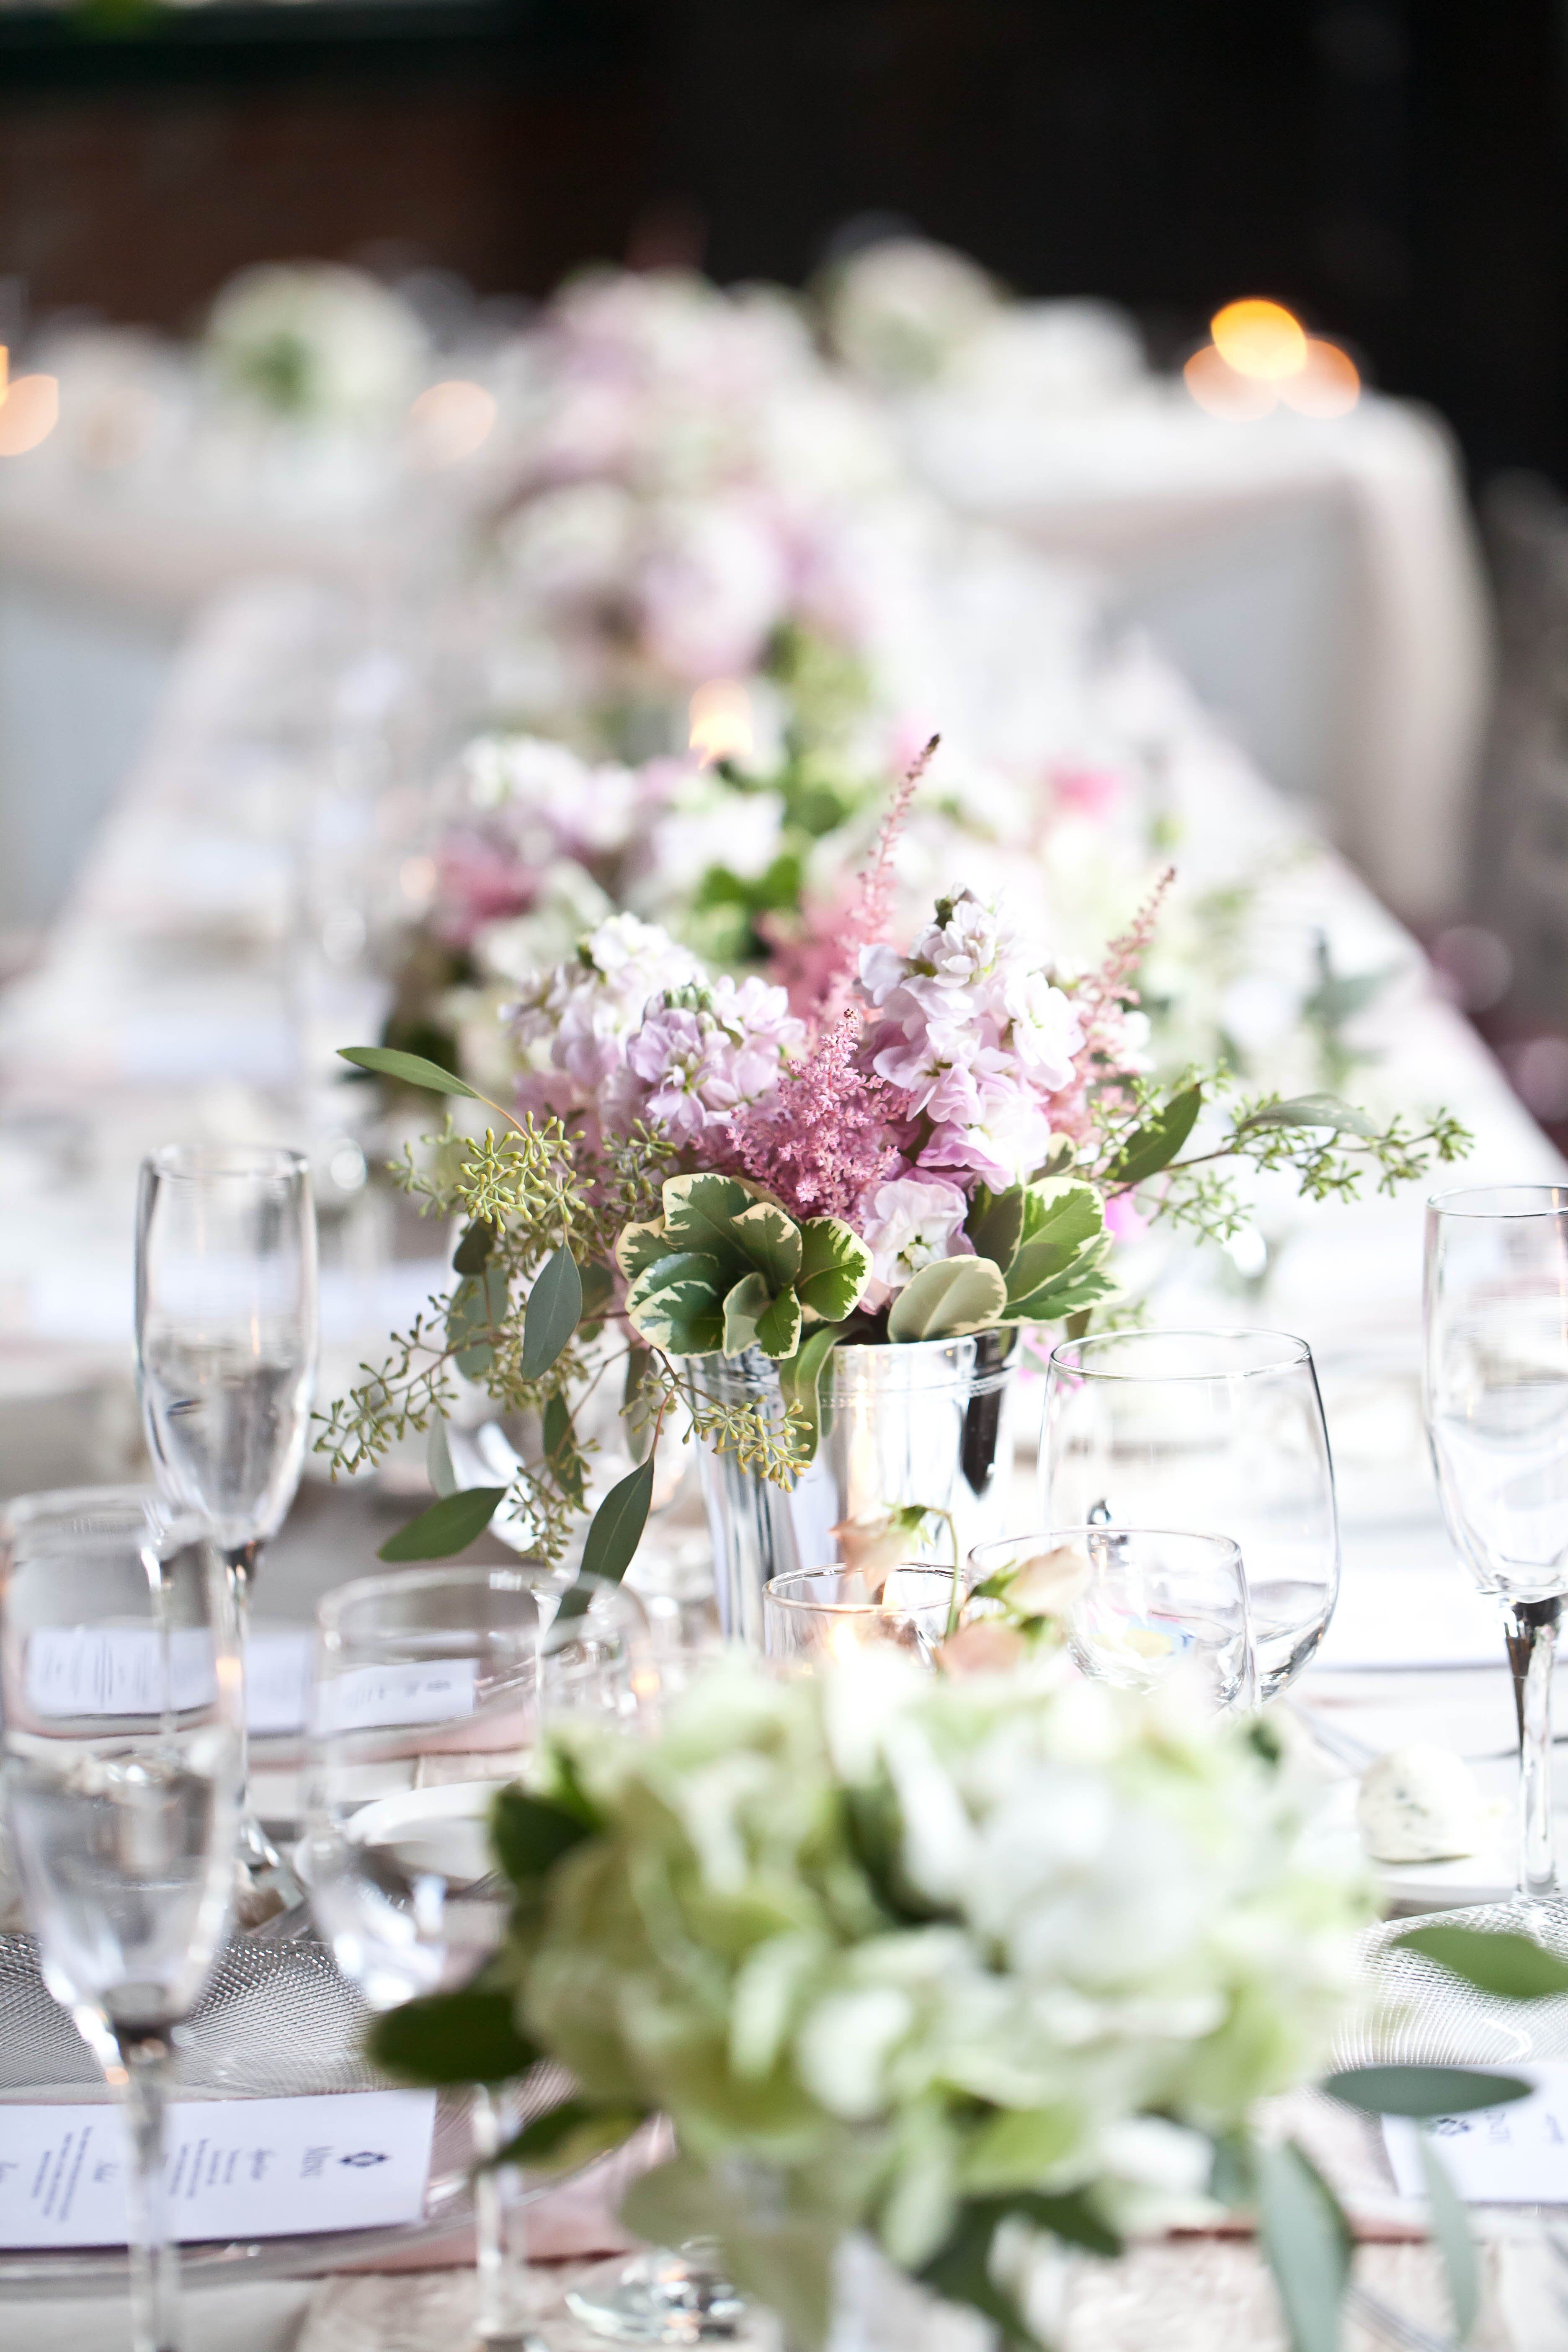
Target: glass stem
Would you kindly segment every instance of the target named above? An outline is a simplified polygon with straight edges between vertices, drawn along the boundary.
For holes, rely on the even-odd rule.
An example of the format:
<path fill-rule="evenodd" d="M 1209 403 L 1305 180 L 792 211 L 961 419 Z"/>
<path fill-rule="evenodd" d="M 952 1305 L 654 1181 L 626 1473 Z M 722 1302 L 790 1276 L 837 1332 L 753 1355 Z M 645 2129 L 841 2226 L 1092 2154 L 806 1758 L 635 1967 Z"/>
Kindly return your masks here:
<path fill-rule="evenodd" d="M 485 2346 L 520 2342 L 524 2330 L 521 2264 L 509 2225 L 510 2211 L 502 2170 L 489 2161 L 510 2136 L 510 2114 L 504 2095 L 486 2085 L 475 2085 L 471 2092 L 471 2129 L 476 2163 L 474 2189 L 478 2295 L 477 2333 Z"/>
<path fill-rule="evenodd" d="M 1562 1598 L 1553 1597 L 1537 1601 L 1505 1603 L 1508 1651 L 1514 1681 L 1521 1757 L 1519 1893 L 1526 1902 L 1549 1899 L 1557 1886 L 1553 1830 L 1552 1685 Z"/>
<path fill-rule="evenodd" d="M 253 1877 L 279 1868 L 279 1857 L 258 1821 L 251 1803 L 248 1772 L 248 1732 L 243 1717 L 240 1728 L 241 1813 L 237 1843 L 238 1859 Z M 261 1545 L 255 1540 L 225 1549 L 223 1556 L 235 1607 L 237 1632 L 242 1658 L 247 1674 L 251 1584 L 260 1554 Z"/>
<path fill-rule="evenodd" d="M 171 2062 L 170 2045 L 161 2035 L 120 2036 L 120 2050 L 125 2071 L 124 2111 L 132 2156 L 127 2188 L 128 2244 L 132 2352 L 180 2352 L 178 2255 L 169 2238 L 165 2183 L 165 2105 Z"/>

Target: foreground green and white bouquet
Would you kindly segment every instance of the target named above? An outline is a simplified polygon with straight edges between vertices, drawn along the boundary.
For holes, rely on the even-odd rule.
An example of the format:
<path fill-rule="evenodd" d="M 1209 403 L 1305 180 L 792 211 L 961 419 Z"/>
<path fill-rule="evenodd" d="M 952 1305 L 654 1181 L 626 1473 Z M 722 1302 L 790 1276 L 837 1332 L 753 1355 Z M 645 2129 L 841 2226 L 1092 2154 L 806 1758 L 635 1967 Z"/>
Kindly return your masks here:
<path fill-rule="evenodd" d="M 802 1016 L 782 985 L 712 973 L 666 932 L 625 913 L 596 925 L 560 963 L 531 974 L 510 1014 L 512 1108 L 418 1056 L 384 1047 L 346 1049 L 356 1065 L 489 1106 L 506 1131 L 432 1139 L 434 1158 L 404 1172 L 423 1205 L 461 1222 L 453 1286 L 332 1413 L 319 1446 L 352 1472 L 414 1428 L 434 1433 L 430 1469 L 443 1500 L 384 1550 L 384 1558 L 437 1557 L 463 1547 L 503 1504 L 516 1530 L 545 1558 L 563 1557 L 584 1514 L 592 1465 L 580 1403 L 620 1365 L 632 1469 L 603 1499 L 583 1564 L 617 1575 L 631 1558 L 653 1493 L 653 1453 L 669 1419 L 785 1486 L 813 1458 L 822 1369 L 835 1345 L 899 1345 L 1063 1324 L 1111 1299 L 1113 1244 L 1146 1216 L 1224 1237 L 1247 1213 L 1222 1163 L 1289 1171 L 1304 1194 L 1345 1197 L 1370 1173 L 1387 1190 L 1468 1146 L 1455 1120 L 1374 1122 L 1335 1097 L 1236 1098 L 1223 1070 L 1151 1076 L 1136 976 L 1158 915 L 1159 893 L 1089 972 L 1044 964 L 995 906 L 955 889 L 906 949 L 889 939 L 892 847 L 924 761 L 910 772 Z M 479 1385 L 500 1412 L 533 1417 L 538 1436 L 510 1486 L 456 1494 L 443 1424 L 462 1402 L 458 1377 Z M 736 1405 L 719 1397 L 703 1361 L 751 1350 L 778 1367 L 779 1397 Z"/>
<path fill-rule="evenodd" d="M 374 2027 L 374 2053 L 395 2074 L 435 2084 L 520 2076 L 543 2056 L 566 2067 L 576 2087 L 511 2152 L 530 2165 L 574 2166 L 660 2112 L 673 2120 L 679 2156 L 637 2181 L 623 2210 L 631 2228 L 660 2243 L 716 2235 L 736 2281 L 778 2310 L 803 2348 L 826 2336 L 835 2249 L 848 2231 L 868 2232 L 899 2268 L 1032 2342 L 1027 2277 L 1037 2233 L 1110 2255 L 1129 2233 L 1213 2219 L 1223 2204 L 1256 2210 L 1299 2346 L 1331 2344 L 1350 2237 L 1331 2193 L 1301 2149 L 1257 2132 L 1258 2103 L 1314 2078 L 1352 2006 L 1373 1894 L 1359 1853 L 1318 1833 L 1321 1787 L 1296 1776 L 1266 1725 L 1216 1724 L 1173 1685 L 1150 1699 L 1074 1679 L 1060 1654 L 1015 1675 L 938 1679 L 885 1654 L 815 1679 L 778 1682 L 755 1666 L 725 1664 L 672 1704 L 659 1736 L 643 1742 L 584 1723 L 552 1734 L 530 1786 L 498 1798 L 493 1844 L 515 1898 L 504 1945 L 469 1989 L 414 2002 Z M 1525 2095 L 1510 2079 L 1374 2068 L 1331 2078 L 1328 2088 L 1364 2108 L 1430 2115 Z M 1510 1988 L 1562 1990 L 1568 1970 L 1533 1945 L 1429 1928 L 1407 1940 L 1480 1949 Z"/>

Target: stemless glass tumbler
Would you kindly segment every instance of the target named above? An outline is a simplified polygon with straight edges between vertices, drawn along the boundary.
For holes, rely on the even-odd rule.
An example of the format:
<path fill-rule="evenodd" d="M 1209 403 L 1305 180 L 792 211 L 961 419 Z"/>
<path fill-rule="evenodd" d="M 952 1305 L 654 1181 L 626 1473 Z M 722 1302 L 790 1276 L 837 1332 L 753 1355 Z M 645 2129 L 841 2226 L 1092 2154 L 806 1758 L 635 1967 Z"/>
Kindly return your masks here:
<path fill-rule="evenodd" d="M 169 1146 L 146 1160 L 141 1171 L 136 1251 L 136 1333 L 138 1380 L 149 1449 L 163 1495 L 205 1517 L 232 1575 L 243 1644 L 251 1582 L 262 1547 L 280 1528 L 298 1487 L 308 1433 L 317 1360 L 317 1239 L 308 1164 L 303 1154 L 279 1147 Z M 253 1874 L 293 1899 L 277 1854 L 247 1808 L 241 1828 L 241 1855 Z"/>
<path fill-rule="evenodd" d="M 131 2146 L 127 2194 L 133 2352 L 172 2352 L 178 2341 L 177 2274 L 164 2198 L 164 2107 L 178 2027 L 200 1995 L 229 1920 L 243 1768 L 243 1685 L 229 1580 L 200 1519 L 163 1514 L 150 1489 L 88 1489 L 17 1498 L 0 1517 L 0 1704 L 4 1704 L 4 1806 L 42 1974 L 122 2095 Z"/>
<path fill-rule="evenodd" d="M 974 1585 L 1026 1574 L 1032 1561 L 1050 1561 L 1062 1591 L 1058 1615 L 1079 1671 L 1093 1679 L 1147 1693 L 1178 1678 L 1217 1712 L 1245 1710 L 1252 1702 L 1254 1675 L 1247 1590 L 1238 1548 L 1229 1538 L 1196 1533 L 1096 1525 L 1049 1530 L 992 1541 L 973 1549 L 968 1562 Z"/>
<path fill-rule="evenodd" d="M 1247 1583 L 1258 1702 L 1267 1702 L 1289 1685 L 1315 1654 L 1329 1622 L 1338 1593 L 1340 1554 L 1331 1460 L 1311 1353 L 1306 1342 L 1285 1334 L 1242 1329 L 1138 1331 L 1065 1342 L 1054 1349 L 1048 1369 L 1040 1456 L 1041 1521 L 1044 1525 L 1182 1529 L 1226 1537 L 1238 1546 Z"/>
<path fill-rule="evenodd" d="M 1568 1582 L 1568 1186 L 1514 1186 L 1459 1190 L 1436 1196 L 1428 1205 L 1426 1239 L 1425 1394 L 1427 1431 L 1444 1516 L 1451 1538 L 1482 1591 L 1499 1600 L 1514 1677 L 1521 1753 L 1519 1893 L 1528 1903 L 1556 1894 L 1552 1790 L 1552 1683 L 1558 1623 Z"/>
<path fill-rule="evenodd" d="M 789 1571 L 773 1579 L 763 1590 L 763 1648 L 768 1656 L 800 1667 L 846 1663 L 872 1648 L 899 1647 L 931 1666 L 942 1643 L 957 1623 L 967 1586 L 952 1569 L 919 1564 L 898 1566 L 880 1578 L 847 1566 Z"/>

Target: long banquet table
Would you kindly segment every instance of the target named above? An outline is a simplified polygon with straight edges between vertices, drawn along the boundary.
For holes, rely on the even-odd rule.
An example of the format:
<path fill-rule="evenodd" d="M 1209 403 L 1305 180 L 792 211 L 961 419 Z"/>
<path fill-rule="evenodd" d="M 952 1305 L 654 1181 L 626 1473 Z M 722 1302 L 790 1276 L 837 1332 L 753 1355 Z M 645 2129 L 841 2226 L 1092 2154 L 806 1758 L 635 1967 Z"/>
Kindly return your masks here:
<path fill-rule="evenodd" d="M 326 1383 L 331 1384 L 439 1277 L 428 1241 L 391 1229 L 367 1203 L 358 1114 L 327 1076 L 331 1043 L 373 1033 L 382 1002 L 374 975 L 350 965 L 319 973 L 308 998 L 289 980 L 300 807 L 331 803 L 352 855 L 367 814 L 279 690 L 323 623 L 319 589 L 275 585 L 235 594 L 209 611 L 186 643 L 150 744 L 86 857 L 79 884 L 36 969 L 0 1003 L 0 1488 L 133 1473 L 141 1455 L 129 1375 L 132 1197 L 140 1152 L 174 1134 L 306 1136 L 331 1201 L 323 1285 Z M 1416 1389 L 1422 1202 L 1409 1195 L 1282 1217 L 1266 1284 L 1249 1295 L 1168 1269 L 1151 1304 L 1164 1321 L 1266 1321 L 1303 1332 L 1319 1359 L 1338 1460 L 1345 1552 L 1344 1596 L 1326 1645 L 1298 1690 L 1303 1718 L 1324 1727 L 1322 1768 L 1347 1804 L 1354 1785 L 1345 1759 L 1424 1737 L 1467 1753 L 1497 1808 L 1495 1849 L 1467 1864 L 1388 1874 L 1390 1899 L 1408 1907 L 1437 1906 L 1506 1885 L 1512 1708 L 1498 1627 L 1469 1589 L 1443 1536 L 1425 1465 Z M 1477 1180 L 1554 1181 L 1564 1168 L 1460 1016 L 1433 991 L 1415 945 L 1338 856 L 1313 842 L 1258 776 L 1217 740 L 1191 791 L 1191 830 L 1291 850 L 1295 915 L 1330 936 L 1342 969 L 1399 968 L 1355 1032 L 1371 1098 L 1415 1107 L 1443 1101 L 1474 1129 Z M 1274 2344 L 1267 2290 L 1246 2245 L 1217 2240 L 1143 2249 L 1121 2271 L 1086 2278 L 1069 2352 L 1212 2344 L 1220 2315 L 1238 2342 Z M 451 2336 L 465 2285 L 455 2270 L 390 2288 L 374 2279 L 251 2284 L 194 2299 L 193 2342 L 234 2352 L 322 2352 L 354 2315 L 383 2352 Z M 304 1630 L 321 1591 L 368 1567 L 408 1485 L 331 1490 L 311 1478 L 264 1574 L 259 1614 L 274 1631 Z M 1526 2352 L 1563 2339 L 1546 2257 L 1535 2241 L 1503 2232 L 1489 2249 L 1491 2307 L 1479 2342 L 1496 2352 Z M 0 2304 L 5 2342 L 90 2352 L 124 2341 L 117 2307 Z M 1388 2213 L 1387 2186 L 1361 2272 L 1390 2301 L 1440 2320 L 1428 2255 Z M 298 1808 L 298 1772 L 289 1752 L 258 1758 L 273 1819 Z M 689 1578 L 702 1538 L 695 1527 L 649 1572 Z"/>

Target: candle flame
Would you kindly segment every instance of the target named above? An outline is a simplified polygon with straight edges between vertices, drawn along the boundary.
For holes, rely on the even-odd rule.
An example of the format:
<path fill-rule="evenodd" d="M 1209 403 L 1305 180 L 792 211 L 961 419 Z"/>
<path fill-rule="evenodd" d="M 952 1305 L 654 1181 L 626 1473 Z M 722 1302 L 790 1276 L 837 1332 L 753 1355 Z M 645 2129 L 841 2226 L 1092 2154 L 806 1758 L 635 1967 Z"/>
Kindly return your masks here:
<path fill-rule="evenodd" d="M 1239 375 L 1273 383 L 1299 373 L 1307 362 L 1308 338 L 1299 320 L 1284 306 L 1268 299 L 1247 299 L 1226 304 L 1210 321 L 1213 342 L 1228 366 Z"/>
<path fill-rule="evenodd" d="M 39 446 L 54 429 L 58 418 L 58 380 L 47 374 L 31 374 L 8 378 L 0 404 L 0 457 L 21 456 Z"/>
<path fill-rule="evenodd" d="M 749 692 L 742 682 L 732 679 L 716 679 L 698 687 L 689 701 L 689 746 L 705 767 L 726 760 L 749 758 L 755 744 Z"/>

